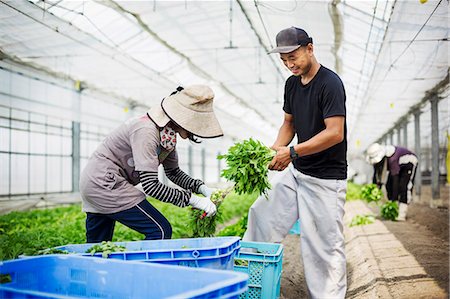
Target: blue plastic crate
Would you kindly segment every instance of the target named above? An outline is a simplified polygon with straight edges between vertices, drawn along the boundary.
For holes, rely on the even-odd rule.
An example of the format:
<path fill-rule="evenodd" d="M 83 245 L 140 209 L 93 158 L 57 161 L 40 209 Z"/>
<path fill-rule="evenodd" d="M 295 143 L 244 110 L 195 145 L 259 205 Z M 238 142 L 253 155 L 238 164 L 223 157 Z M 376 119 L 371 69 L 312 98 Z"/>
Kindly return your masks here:
<path fill-rule="evenodd" d="M 298 219 L 295 224 L 293 226 L 289 232 L 289 234 L 295 234 L 299 235 L 300 233 L 300 222 Z"/>
<path fill-rule="evenodd" d="M 108 258 L 113 259 L 142 261 L 149 262 L 155 262 L 172 265 L 228 270 L 233 270 L 234 258 L 240 247 L 240 237 L 218 237 L 214 238 L 171 239 L 165 240 L 136 241 L 128 242 L 114 242 L 114 244 L 126 247 L 126 252 L 117 252 L 109 254 Z M 93 255 L 85 252 L 97 243 L 88 243 L 86 244 L 75 244 L 56 247 L 56 249 L 64 250 L 86 256 L 91 256 Z M 92 256 L 102 257 L 102 253 L 97 253 Z"/>
<path fill-rule="evenodd" d="M 283 245 L 281 244 L 254 242 L 241 242 L 241 249 L 235 259 L 235 271 L 246 273 L 249 275 L 248 290 L 239 297 L 242 299 L 272 299 L 279 298 L 280 294 L 280 290 L 282 267 Z M 243 263 L 247 265 L 238 265 L 238 263 Z"/>
<path fill-rule="evenodd" d="M 112 298 L 128 299 L 141 298 L 237 298 L 246 290 L 248 276 L 234 271 L 229 271 L 206 269 L 198 269 L 158 264 L 104 259 L 95 259 L 81 256 L 69 255 L 48 255 L 0 262 L 0 274 L 4 282 L 6 278 L 11 281 L 0 284 L 0 298 Z"/>

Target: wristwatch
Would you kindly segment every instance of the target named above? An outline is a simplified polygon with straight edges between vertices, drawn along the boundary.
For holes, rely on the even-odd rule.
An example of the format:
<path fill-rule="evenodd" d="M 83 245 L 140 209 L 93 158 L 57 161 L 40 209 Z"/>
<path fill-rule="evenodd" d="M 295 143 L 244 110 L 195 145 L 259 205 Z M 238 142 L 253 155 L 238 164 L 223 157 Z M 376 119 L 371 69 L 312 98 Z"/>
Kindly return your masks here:
<path fill-rule="evenodd" d="M 291 145 L 290 150 L 290 156 L 291 160 L 297 159 L 299 156 L 295 150 L 293 145 L 292 147 Z"/>

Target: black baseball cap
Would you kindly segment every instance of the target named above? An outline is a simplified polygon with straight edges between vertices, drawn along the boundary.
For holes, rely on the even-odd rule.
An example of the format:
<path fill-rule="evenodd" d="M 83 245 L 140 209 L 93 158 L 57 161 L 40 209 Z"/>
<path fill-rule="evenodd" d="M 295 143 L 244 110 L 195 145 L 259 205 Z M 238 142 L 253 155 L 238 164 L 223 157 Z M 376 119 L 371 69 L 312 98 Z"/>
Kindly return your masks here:
<path fill-rule="evenodd" d="M 276 37 L 276 41 L 277 47 L 270 51 L 269 53 L 289 53 L 296 50 L 301 46 L 305 46 L 310 43 L 313 43 L 312 39 L 307 33 L 307 32 L 302 29 L 295 27 L 292 27 L 281 30 Z"/>

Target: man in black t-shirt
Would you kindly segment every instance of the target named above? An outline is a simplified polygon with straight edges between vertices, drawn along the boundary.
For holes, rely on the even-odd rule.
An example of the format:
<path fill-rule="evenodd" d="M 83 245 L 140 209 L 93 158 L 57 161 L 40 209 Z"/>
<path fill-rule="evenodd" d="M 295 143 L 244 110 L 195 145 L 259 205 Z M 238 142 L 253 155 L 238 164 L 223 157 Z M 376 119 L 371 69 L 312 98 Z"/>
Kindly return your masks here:
<path fill-rule="evenodd" d="M 245 241 L 280 242 L 285 237 L 294 223 L 300 219 L 302 256 L 308 292 L 311 298 L 345 298 L 347 285 L 346 280 L 346 260 L 344 247 L 343 222 L 347 172 L 346 110 L 345 105 L 346 96 L 342 81 L 336 73 L 319 64 L 315 57 L 312 38 L 301 28 L 290 27 L 279 32 L 276 37 L 277 47 L 270 53 L 280 53 L 280 58 L 293 75 L 286 80 L 284 99 L 284 120 L 272 148 L 278 152 L 268 167 L 272 170 L 284 171 L 273 179 L 268 201 L 263 197 L 258 198 L 249 210 L 247 230 L 244 236 Z M 293 146 L 288 146 L 297 134 L 297 141 Z"/>

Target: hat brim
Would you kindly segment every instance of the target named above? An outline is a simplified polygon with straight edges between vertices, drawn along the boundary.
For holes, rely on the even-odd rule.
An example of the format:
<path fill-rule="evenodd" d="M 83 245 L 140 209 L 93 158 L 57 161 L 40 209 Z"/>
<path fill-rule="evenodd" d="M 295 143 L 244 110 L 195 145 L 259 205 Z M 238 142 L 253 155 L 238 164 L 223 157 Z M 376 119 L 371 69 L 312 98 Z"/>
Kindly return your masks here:
<path fill-rule="evenodd" d="M 161 103 L 162 111 L 168 118 L 187 131 L 201 138 L 213 138 L 223 136 L 223 132 L 219 123 L 213 111 L 194 111 L 183 106 L 177 100 L 173 99 L 167 102 L 166 97 Z M 179 93 L 169 96 L 171 97 L 184 97 Z"/>
<path fill-rule="evenodd" d="M 147 111 L 148 116 L 152 119 L 159 128 L 163 128 L 164 127 L 169 123 L 170 119 L 163 110 L 160 104 L 155 106 L 149 109 L 148 113 Z"/>
<path fill-rule="evenodd" d="M 370 164 L 376 164 L 378 163 L 383 159 L 384 155 L 383 153 L 379 152 L 380 153 L 376 153 L 378 154 L 372 157 L 368 157 L 368 159 L 367 159 Z"/>
<path fill-rule="evenodd" d="M 276 53 L 280 53 L 284 54 L 292 52 L 296 50 L 302 46 L 300 45 L 297 45 L 293 46 L 285 46 L 277 47 L 270 51 L 269 54 Z"/>

